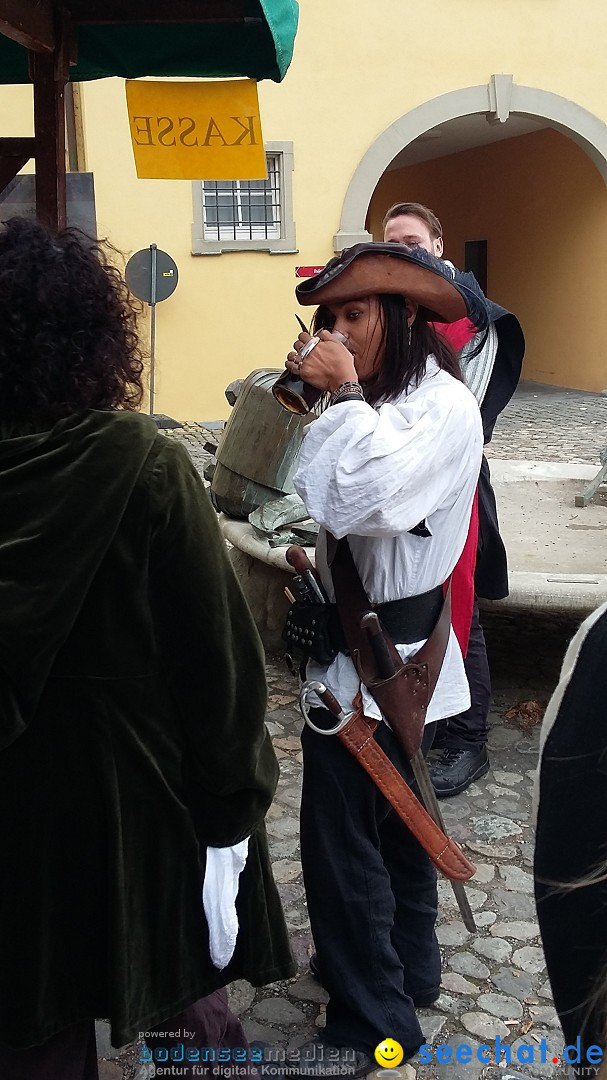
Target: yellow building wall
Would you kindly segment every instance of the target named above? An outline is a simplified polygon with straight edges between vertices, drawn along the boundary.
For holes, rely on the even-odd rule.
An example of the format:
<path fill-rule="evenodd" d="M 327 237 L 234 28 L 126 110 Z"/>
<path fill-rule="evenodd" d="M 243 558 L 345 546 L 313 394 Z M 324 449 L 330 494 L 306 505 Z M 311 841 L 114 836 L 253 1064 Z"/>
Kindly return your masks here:
<path fill-rule="evenodd" d="M 293 141 L 295 158 L 294 193 L 298 254 L 235 253 L 195 257 L 191 256 L 192 190 L 189 182 L 141 181 L 135 177 L 122 82 L 111 79 L 85 85 L 83 94 L 88 168 L 94 170 L 99 231 L 127 256 L 153 242 L 173 255 L 181 272 L 178 290 L 157 309 L 156 410 L 183 420 L 222 419 L 230 413 L 222 391 L 227 383 L 257 367 L 280 367 L 296 334 L 294 289 L 296 265 L 319 264 L 331 257 L 346 191 L 359 162 L 378 137 L 403 114 L 438 95 L 469 86 L 486 85 L 493 73 L 512 72 L 516 83 L 551 91 L 607 120 L 607 73 L 595 43 L 607 39 L 607 7 L 596 0 L 577 0 L 574 19 L 566 0 L 512 0 L 507 4 L 479 5 L 479 0 L 426 0 L 422 18 L 404 9 L 402 0 L 375 0 L 371 15 L 350 0 L 302 0 L 294 60 L 283 84 L 262 83 L 259 88 L 265 141 Z M 531 220 L 533 207 L 546 226 L 540 250 L 524 259 L 544 259 L 536 274 L 544 283 L 537 306 L 554 313 L 554 295 L 545 285 L 546 248 L 555 256 L 557 240 L 543 200 L 546 176 L 536 176 L 538 189 L 517 188 Z M 0 87 L 0 135 L 31 133 L 31 94 L 23 88 Z M 525 294 L 506 273 L 503 299 L 519 310 Z M 571 206 L 563 206 L 559 230 L 574 233 Z M 567 272 L 557 295 L 565 312 L 572 280 Z M 514 216 L 515 193 L 504 197 L 510 216 Z M 451 219 L 445 223 L 455 243 L 462 244 Z M 530 323 L 530 355 L 536 356 L 538 346 Z M 502 266 L 496 234 L 491 243 L 496 245 L 495 266 Z M 511 250 L 511 237 L 504 228 L 503 243 Z M 585 174 L 584 189 L 598 192 Z M 491 290 L 501 292 L 501 281 L 494 280 Z M 563 362 L 554 360 L 555 380 Z M 575 158 L 578 176 L 585 173 Z"/>
<path fill-rule="evenodd" d="M 191 230 L 193 218 L 192 183 L 183 181 L 140 180 L 136 177 L 124 102 L 124 85 L 116 80 L 86 86 L 85 109 L 88 166 L 94 171 L 99 235 L 106 236 L 127 256 L 153 242 L 176 259 L 180 279 L 175 293 L 156 307 L 155 410 L 180 419 L 221 419 L 230 413 L 223 391 L 231 380 L 247 375 L 254 367 L 282 367 L 289 344 L 287 326 L 294 337 L 295 318 L 285 319 L 284 311 L 294 311 L 292 271 L 281 258 L 258 252 L 234 253 L 218 256 L 191 256 Z M 278 339 L 274 330 L 277 310 L 283 312 L 283 340 Z M 105 162 L 113 157 L 120 169 L 109 171 Z M 106 122 L 108 113 L 118 118 L 111 126 Z"/>
<path fill-rule="evenodd" d="M 540 382 L 596 391 L 607 389 L 607 352 L 603 331 L 607 257 L 607 190 L 601 176 L 582 150 L 568 138 L 554 130 L 545 130 L 383 174 L 369 208 L 368 228 L 377 240 L 382 237 L 382 219 L 387 208 L 399 201 L 423 202 L 434 210 L 444 228 L 445 256 L 463 268 L 465 240 L 487 240 L 488 257 L 488 293 L 492 299 L 515 312 L 524 329 L 527 345 L 523 377 Z"/>

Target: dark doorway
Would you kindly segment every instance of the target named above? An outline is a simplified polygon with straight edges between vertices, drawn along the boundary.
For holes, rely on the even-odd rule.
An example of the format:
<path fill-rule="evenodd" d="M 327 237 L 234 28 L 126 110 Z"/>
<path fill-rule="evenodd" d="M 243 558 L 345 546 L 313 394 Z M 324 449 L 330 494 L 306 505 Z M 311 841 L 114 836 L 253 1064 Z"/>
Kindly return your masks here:
<path fill-rule="evenodd" d="M 486 296 L 487 294 L 487 240 L 465 241 L 464 263 L 464 267 L 467 272 L 472 272 L 476 278 Z"/>

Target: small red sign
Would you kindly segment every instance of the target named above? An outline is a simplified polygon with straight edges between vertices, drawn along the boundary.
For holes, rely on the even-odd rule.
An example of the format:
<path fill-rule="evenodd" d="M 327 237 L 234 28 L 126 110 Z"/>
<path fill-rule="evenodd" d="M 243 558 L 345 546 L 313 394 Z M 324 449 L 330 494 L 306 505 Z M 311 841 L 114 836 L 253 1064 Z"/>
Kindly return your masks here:
<path fill-rule="evenodd" d="M 296 266 L 295 271 L 295 276 L 299 278 L 310 277 L 314 276 L 319 273 L 324 268 L 324 264 L 319 266 Z"/>

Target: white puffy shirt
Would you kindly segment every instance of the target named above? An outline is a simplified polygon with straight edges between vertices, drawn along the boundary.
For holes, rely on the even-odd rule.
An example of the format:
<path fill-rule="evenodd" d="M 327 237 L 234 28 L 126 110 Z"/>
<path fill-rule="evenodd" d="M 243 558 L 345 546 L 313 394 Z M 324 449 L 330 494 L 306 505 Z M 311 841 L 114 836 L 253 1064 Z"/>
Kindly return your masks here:
<path fill-rule="evenodd" d="M 483 449 L 482 425 L 477 401 L 465 385 L 440 369 L 433 357 L 428 358 L 425 376 L 417 387 L 408 387 L 397 400 L 372 407 L 363 401 L 350 400 L 330 407 L 307 428 L 293 482 L 311 517 L 321 525 L 316 552 L 317 568 L 329 598 L 335 599 L 326 559 L 326 529 L 339 539 L 347 535 L 357 569 L 371 603 L 377 604 L 421 594 L 445 582 L 453 570 L 466 542 Z M 470 697 L 460 648 L 452 629 L 440 676 L 428 709 L 426 724 L 469 709 Z M 348 712 L 361 685 L 351 659 L 340 653 L 328 668 L 309 661 L 306 678 L 322 680 Z M 379 719 L 382 715 L 370 694 L 362 687 L 365 714 Z M 396 644 L 404 661 L 421 648 L 422 641 L 406 645 Z M 425 519 L 431 537 L 419 537 L 408 532 Z"/>

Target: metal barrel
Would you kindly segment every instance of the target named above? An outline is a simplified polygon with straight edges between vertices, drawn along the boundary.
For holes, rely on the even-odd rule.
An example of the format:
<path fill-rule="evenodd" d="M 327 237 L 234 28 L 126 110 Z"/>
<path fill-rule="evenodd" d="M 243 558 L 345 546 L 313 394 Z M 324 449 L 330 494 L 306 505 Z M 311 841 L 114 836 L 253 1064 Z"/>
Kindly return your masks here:
<path fill-rule="evenodd" d="M 217 462 L 211 486 L 211 498 L 216 508 L 231 517 L 246 519 L 252 511 L 266 502 L 294 492 L 292 481 L 303 436 L 305 418 L 289 413 L 280 406 L 271 393 L 271 389 L 280 373 L 280 369 L 260 369 L 252 372 L 244 381 L 222 436 L 216 457 Z"/>

